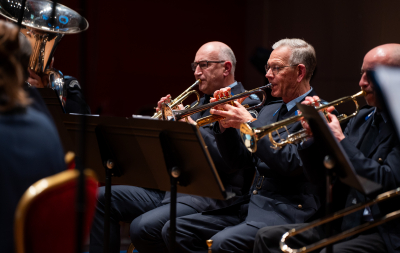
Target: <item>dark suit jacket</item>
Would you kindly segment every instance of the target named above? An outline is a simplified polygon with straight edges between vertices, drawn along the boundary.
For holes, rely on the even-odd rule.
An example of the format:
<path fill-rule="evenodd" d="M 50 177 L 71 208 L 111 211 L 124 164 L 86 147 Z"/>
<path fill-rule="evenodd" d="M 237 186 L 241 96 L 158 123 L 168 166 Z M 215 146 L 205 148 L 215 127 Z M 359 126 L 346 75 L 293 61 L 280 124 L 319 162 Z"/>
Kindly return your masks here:
<path fill-rule="evenodd" d="M 258 141 L 256 154 L 252 154 L 246 149 L 235 129 L 226 129 L 223 134 L 218 134 L 219 130 L 216 125 L 215 129 L 217 144 L 223 158 L 232 170 L 238 170 L 250 167 L 255 165 L 257 172 L 252 188 L 255 192 L 251 194 L 246 221 L 249 225 L 259 228 L 276 225 L 306 222 L 317 210 L 320 206 L 316 186 L 307 181 L 302 171 L 302 163 L 297 152 L 298 145 L 291 144 L 287 145 L 280 149 L 275 150 L 271 148 L 271 142 L 267 136 Z M 281 107 L 282 101 L 276 101 L 264 107 L 259 114 L 258 120 L 251 123 L 251 127 L 256 128 L 276 122 L 278 115 L 277 110 Z M 303 129 L 299 121 L 287 127 L 290 133 Z M 295 115 L 297 108 L 295 107 L 285 114 L 283 118 L 287 118 Z M 285 138 L 288 134 L 284 129 L 279 130 L 281 137 Z M 277 134 L 273 133 L 273 138 L 278 139 Z M 316 95 L 313 90 L 309 95 L 311 96 Z"/>
<path fill-rule="evenodd" d="M 376 109 L 373 107 L 367 107 L 360 110 L 358 114 L 350 120 L 344 132 L 346 138 L 340 142 L 342 146 L 349 158 L 357 174 L 370 180 L 381 184 L 383 188 L 380 193 L 394 189 L 400 186 L 400 147 L 393 131 L 387 123 L 383 125 L 367 157 L 359 149 L 359 148 L 373 117 L 367 117 Z M 365 202 L 367 198 L 357 191 L 337 182 L 333 188 L 334 200 L 334 208 L 337 210 L 350 206 L 356 203 Z M 395 252 L 400 252 L 400 227 L 399 220 L 395 220 L 377 227 L 390 253 Z M 399 201 L 397 198 L 392 201 L 384 202 L 378 206 L 376 205 L 371 207 L 372 214 L 374 218 L 378 217 L 389 212 L 400 209 Z M 321 167 L 313 165 L 307 161 L 309 159 L 303 159 L 305 165 L 304 167 L 310 180 L 316 183 L 323 181 L 324 173 L 318 173 L 324 171 Z M 363 210 L 344 217 L 341 227 L 343 231 L 362 223 L 363 215 Z M 317 153 L 318 146 L 313 144 L 309 147 L 307 152 Z"/>
<path fill-rule="evenodd" d="M 66 169 L 63 150 L 57 131 L 49 118 L 43 114 L 31 108 L 27 108 L 27 110 L 21 109 L 8 113 L 0 114 L 0 191 L 1 201 L 3 204 L 0 210 L 0 246 L 2 252 L 14 252 L 13 227 L 14 215 L 16 207 L 20 198 L 30 185 L 43 178 L 57 173 Z"/>
<path fill-rule="evenodd" d="M 233 192 L 238 196 L 240 196 L 247 193 L 254 171 L 248 170 L 232 170 L 225 162 L 222 158 L 217 147 L 213 131 L 213 123 L 199 128 L 200 131 L 217 170 L 227 192 Z M 199 212 L 223 207 L 229 205 L 238 198 L 234 198 L 224 201 L 192 195 L 180 194 L 178 192 L 178 197 L 177 202 L 185 204 L 194 208 Z M 192 115 L 191 118 L 196 121 L 198 119 L 210 115 L 209 109 Z M 243 86 L 239 81 L 238 84 L 231 89 L 232 94 L 236 95 L 245 91 Z M 249 97 L 243 103 L 252 106 L 258 104 L 260 100 Z M 162 203 L 168 203 L 170 200 L 170 195 L 168 191 Z M 200 99 L 199 105 L 204 105 L 205 96 Z"/>
<path fill-rule="evenodd" d="M 373 107 L 360 110 L 359 114 L 353 119 L 349 123 L 344 132 L 346 138 L 340 141 L 355 169 L 357 174 L 370 180 L 378 183 L 383 186 L 382 192 L 392 190 L 400 186 L 400 146 L 393 131 L 387 123 L 383 125 L 367 157 L 359 151 L 359 147 L 368 127 L 372 121 L 372 117 L 366 117 L 376 109 Z M 399 220 L 395 220 L 377 227 L 387 246 L 389 252 L 400 252 L 400 225 Z M 372 213 L 375 218 L 394 209 L 399 209 L 399 199 L 397 198 L 392 201 L 371 207 Z M 344 218 L 342 228 L 348 228 L 359 224 L 362 219 L 362 210 L 350 216 Z M 345 207 L 353 205 L 352 203 L 365 201 L 365 197 L 355 190 L 351 189 L 349 193 Z"/>

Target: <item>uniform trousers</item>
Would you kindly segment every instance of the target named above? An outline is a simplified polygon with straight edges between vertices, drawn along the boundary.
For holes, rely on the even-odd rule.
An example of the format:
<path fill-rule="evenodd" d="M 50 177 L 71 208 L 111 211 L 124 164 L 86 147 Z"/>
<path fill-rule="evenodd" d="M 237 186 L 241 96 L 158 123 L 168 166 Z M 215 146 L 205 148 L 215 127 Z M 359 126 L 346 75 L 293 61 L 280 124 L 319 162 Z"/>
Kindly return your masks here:
<path fill-rule="evenodd" d="M 199 252 L 208 253 L 206 240 L 213 239 L 212 252 L 252 252 L 255 237 L 259 228 L 253 226 L 248 224 L 244 221 L 247 215 L 248 204 L 241 206 L 241 210 L 236 213 L 219 215 L 213 214 L 196 214 L 180 217 L 177 221 L 177 233 L 176 231 L 177 252 Z M 169 221 L 164 227 L 162 231 L 162 235 L 165 243 L 169 245 Z"/>
<path fill-rule="evenodd" d="M 131 223 L 130 233 L 133 244 L 141 253 L 150 252 L 166 252 L 166 247 L 161 236 L 161 231 L 165 223 L 169 220 L 170 208 L 170 204 L 161 204 L 166 192 L 157 190 L 140 188 L 141 187 L 127 186 L 120 185 L 118 186 L 112 186 L 110 224 L 110 247 L 108 252 L 116 253 L 120 251 L 120 230 L 119 221 Z M 98 202 L 90 236 L 90 253 L 103 253 L 104 231 L 105 195 L 105 187 L 99 187 Z M 198 213 L 195 209 L 187 205 L 178 203 L 177 206 L 177 217 L 189 214 Z"/>
<path fill-rule="evenodd" d="M 333 245 L 333 252 L 348 253 L 386 253 L 387 251 L 384 241 L 377 230 L 371 229 L 348 240 L 343 240 Z M 260 229 L 256 236 L 253 253 L 281 253 L 279 242 L 283 234 L 289 231 L 290 229 L 304 226 L 306 224 L 290 224 L 286 225 L 267 227 Z M 289 239 L 286 244 L 293 249 L 298 249 L 316 242 L 324 238 L 323 233 L 314 228 Z M 326 249 L 318 249 L 312 252 L 326 253 Z"/>

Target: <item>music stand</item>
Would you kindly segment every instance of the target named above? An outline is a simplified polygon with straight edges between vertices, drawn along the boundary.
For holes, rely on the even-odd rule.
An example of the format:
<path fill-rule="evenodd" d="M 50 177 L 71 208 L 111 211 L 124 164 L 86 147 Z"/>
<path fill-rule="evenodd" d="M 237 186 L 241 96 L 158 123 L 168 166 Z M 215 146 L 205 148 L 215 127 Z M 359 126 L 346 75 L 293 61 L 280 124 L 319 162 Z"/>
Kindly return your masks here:
<path fill-rule="evenodd" d="M 323 148 L 320 152 L 324 153 L 323 158 L 319 163 L 326 168 L 326 211 L 329 215 L 332 211 L 332 180 L 333 174 L 337 175 L 340 181 L 366 195 L 370 195 L 381 189 L 381 185 L 367 179 L 356 174 L 356 173 L 344 150 L 333 135 L 329 128 L 323 115 L 317 111 L 314 107 L 297 103 L 297 106 L 308 123 L 313 134 L 313 138 L 319 142 Z M 326 227 L 326 232 L 327 236 L 331 236 L 331 227 L 329 222 Z M 326 253 L 334 252 L 331 244 L 326 247 Z"/>
<path fill-rule="evenodd" d="M 85 166 L 95 170 L 99 176 L 99 181 L 106 184 L 105 236 L 104 251 L 108 251 L 109 237 L 109 220 L 111 197 L 111 181 L 118 184 L 132 185 L 147 188 L 159 189 L 165 191 L 171 191 L 171 210 L 170 214 L 171 252 L 175 251 L 176 192 L 203 196 L 218 199 L 226 199 L 232 197 L 234 193 L 226 192 L 202 137 L 197 127 L 186 123 L 132 118 L 110 117 L 102 117 L 65 114 L 63 121 L 68 133 L 73 139 L 78 137 L 80 117 L 86 117 L 86 134 Z"/>
<path fill-rule="evenodd" d="M 400 140 L 400 111 L 397 109 L 400 108 L 400 100 L 398 99 L 398 95 L 400 91 L 400 68 L 396 67 L 377 66 L 374 71 L 368 71 L 367 74 L 373 83 L 375 92 L 383 111 L 387 111 L 389 118 L 388 116 L 389 125 L 393 128 L 398 140 Z"/>

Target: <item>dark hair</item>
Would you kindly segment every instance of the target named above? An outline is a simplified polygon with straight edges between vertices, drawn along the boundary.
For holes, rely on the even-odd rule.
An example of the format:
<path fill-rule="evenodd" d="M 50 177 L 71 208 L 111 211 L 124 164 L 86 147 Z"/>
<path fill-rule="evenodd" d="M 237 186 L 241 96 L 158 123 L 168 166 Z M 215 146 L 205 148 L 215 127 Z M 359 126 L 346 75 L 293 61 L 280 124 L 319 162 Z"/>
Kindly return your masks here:
<path fill-rule="evenodd" d="M 19 107 L 25 107 L 30 103 L 25 92 L 22 87 L 24 80 L 23 68 L 17 56 L 20 53 L 19 36 L 18 28 L 13 24 L 0 20 L 0 112 L 4 112 Z"/>

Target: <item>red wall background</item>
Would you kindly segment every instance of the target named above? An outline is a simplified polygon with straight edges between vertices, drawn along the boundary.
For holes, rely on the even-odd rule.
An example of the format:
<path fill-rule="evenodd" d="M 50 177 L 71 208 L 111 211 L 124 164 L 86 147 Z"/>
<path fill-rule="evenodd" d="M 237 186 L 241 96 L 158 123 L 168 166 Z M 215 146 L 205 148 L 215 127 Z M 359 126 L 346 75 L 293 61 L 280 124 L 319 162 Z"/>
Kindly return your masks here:
<path fill-rule="evenodd" d="M 86 17 L 89 23 L 89 29 L 84 33 L 87 37 L 87 52 L 83 55 L 79 55 L 80 35 L 68 35 L 63 38 L 55 54 L 55 67 L 59 69 L 65 74 L 76 76 L 85 87 L 85 93 L 93 113 L 99 113 L 109 115 L 128 116 L 134 113 L 145 112 L 146 108 L 151 113 L 159 98 L 167 94 L 175 96 L 179 94 L 195 81 L 190 65 L 198 48 L 204 43 L 214 40 L 226 42 L 233 49 L 239 62 L 245 62 L 243 50 L 245 42 L 244 29 L 244 13 L 246 6 L 245 1 L 217 1 L 205 0 L 200 4 L 194 1 L 139 1 L 117 0 L 109 2 L 90 0 L 87 3 Z M 85 66 L 87 72 L 85 81 L 80 78 L 80 70 L 83 57 L 87 57 Z M 68 1 L 62 3 L 80 12 L 78 1 Z M 239 68 L 236 75 L 239 80 L 243 77 L 243 68 Z"/>
<path fill-rule="evenodd" d="M 205 0 L 199 1 L 181 0 L 169 1 L 153 0 L 143 1 L 121 0 L 108 1 L 100 0 L 87 0 L 83 11 L 78 0 L 63 0 L 61 3 L 83 14 L 89 22 L 89 29 L 81 34 L 87 37 L 86 51 L 80 55 L 80 35 L 68 35 L 63 38 L 55 54 L 55 67 L 60 69 L 63 73 L 77 77 L 84 86 L 85 94 L 93 113 L 99 113 L 103 115 L 126 116 L 133 114 L 151 114 L 156 103 L 160 97 L 169 94 L 175 97 L 195 81 L 189 65 L 193 60 L 197 49 L 206 42 L 216 40 L 221 41 L 231 46 L 237 57 L 236 79 L 244 83 L 247 89 L 263 85 L 265 78 L 248 62 L 256 47 L 270 48 L 273 43 L 279 39 L 296 37 L 304 39 L 316 47 L 318 63 L 317 70 L 311 83 L 321 97 L 329 101 L 357 92 L 360 69 L 364 55 L 372 48 L 380 44 L 400 42 L 400 35 L 398 31 L 400 23 L 400 1 L 396 0 L 375 1 L 371 0 L 341 0 L 331 1 L 309 0 L 305 1 L 239 0 Z M 82 68 L 86 70 L 86 76 L 81 75 Z"/>

